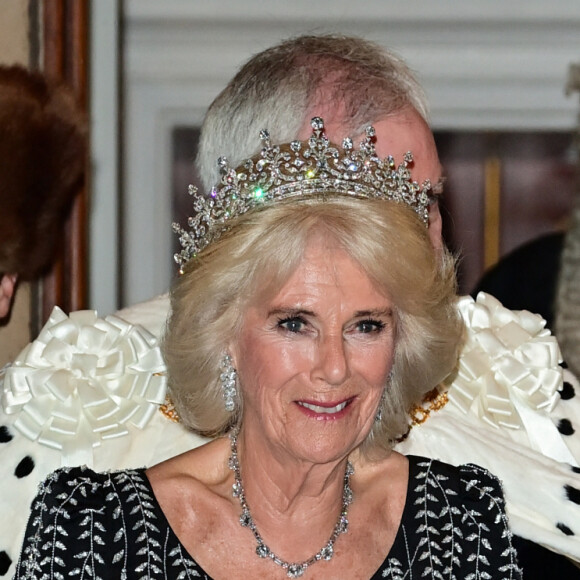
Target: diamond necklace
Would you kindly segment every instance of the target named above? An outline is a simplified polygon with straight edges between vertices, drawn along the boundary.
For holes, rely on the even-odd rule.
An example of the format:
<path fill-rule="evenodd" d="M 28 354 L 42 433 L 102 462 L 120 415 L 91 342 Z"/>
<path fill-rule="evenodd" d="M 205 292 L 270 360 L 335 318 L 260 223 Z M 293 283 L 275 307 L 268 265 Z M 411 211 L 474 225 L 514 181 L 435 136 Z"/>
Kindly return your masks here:
<path fill-rule="evenodd" d="M 285 569 L 289 578 L 297 578 L 302 576 L 308 567 L 321 560 L 330 560 L 334 554 L 334 544 L 340 534 L 347 532 L 348 524 L 347 514 L 349 505 L 353 502 L 353 494 L 349 484 L 351 475 L 355 472 L 352 464 L 348 460 L 344 476 L 341 511 L 338 520 L 328 541 L 318 552 L 308 559 L 299 563 L 290 563 L 282 559 L 272 552 L 264 542 L 251 515 L 249 506 L 246 500 L 245 493 L 242 483 L 238 457 L 237 442 L 238 430 L 233 430 L 230 435 L 231 453 L 228 464 L 229 468 L 234 471 L 233 497 L 238 497 L 242 510 L 242 514 L 239 519 L 241 525 L 251 530 L 257 542 L 256 553 L 260 558 L 269 558 L 276 564 Z"/>

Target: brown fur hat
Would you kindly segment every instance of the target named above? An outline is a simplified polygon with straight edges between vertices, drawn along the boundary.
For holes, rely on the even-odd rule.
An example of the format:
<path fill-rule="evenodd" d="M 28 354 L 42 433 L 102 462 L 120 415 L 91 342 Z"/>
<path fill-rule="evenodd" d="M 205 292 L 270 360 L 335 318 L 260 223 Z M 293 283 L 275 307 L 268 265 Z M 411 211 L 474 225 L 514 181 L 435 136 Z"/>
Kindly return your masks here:
<path fill-rule="evenodd" d="M 18 66 L 0 67 L 0 272 L 15 273 L 24 278 L 31 278 L 43 272 L 50 264 L 74 196 L 78 192 L 84 178 L 87 149 L 87 137 L 86 123 L 70 92 L 64 87 L 51 84 L 41 74 L 32 72 Z"/>

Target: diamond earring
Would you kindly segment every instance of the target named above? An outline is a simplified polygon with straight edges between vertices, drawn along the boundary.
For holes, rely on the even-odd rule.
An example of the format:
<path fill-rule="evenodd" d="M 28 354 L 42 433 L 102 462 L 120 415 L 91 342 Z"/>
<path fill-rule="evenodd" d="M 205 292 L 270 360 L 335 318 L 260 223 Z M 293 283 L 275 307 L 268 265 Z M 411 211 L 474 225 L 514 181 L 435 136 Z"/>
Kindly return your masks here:
<path fill-rule="evenodd" d="M 225 354 L 220 364 L 221 370 L 220 379 L 222 391 L 222 395 L 224 399 L 226 412 L 234 412 L 236 405 L 235 398 L 237 394 L 237 374 L 236 370 L 233 366 L 231 357 L 229 354 Z"/>
<path fill-rule="evenodd" d="M 378 407 L 377 412 L 374 419 L 376 423 L 380 423 L 383 418 L 383 408 L 385 403 L 386 397 L 386 389 L 390 387 L 390 384 L 392 380 L 392 369 L 388 376 L 386 385 L 382 392 Z"/>

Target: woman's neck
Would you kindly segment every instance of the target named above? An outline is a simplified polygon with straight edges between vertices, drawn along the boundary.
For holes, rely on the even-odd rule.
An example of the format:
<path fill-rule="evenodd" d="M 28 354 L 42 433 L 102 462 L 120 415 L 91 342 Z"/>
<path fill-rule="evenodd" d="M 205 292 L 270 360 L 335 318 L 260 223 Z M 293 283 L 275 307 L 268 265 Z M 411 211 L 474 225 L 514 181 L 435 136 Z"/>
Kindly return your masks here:
<path fill-rule="evenodd" d="M 253 510 L 263 511 L 277 517 L 302 517 L 311 510 L 318 514 L 328 513 L 333 519 L 340 508 L 346 467 L 348 456 L 344 456 L 322 464 L 310 462 L 290 456 L 285 450 L 249 433 L 243 428 L 238 436 L 238 450 L 242 481 L 247 499 Z"/>

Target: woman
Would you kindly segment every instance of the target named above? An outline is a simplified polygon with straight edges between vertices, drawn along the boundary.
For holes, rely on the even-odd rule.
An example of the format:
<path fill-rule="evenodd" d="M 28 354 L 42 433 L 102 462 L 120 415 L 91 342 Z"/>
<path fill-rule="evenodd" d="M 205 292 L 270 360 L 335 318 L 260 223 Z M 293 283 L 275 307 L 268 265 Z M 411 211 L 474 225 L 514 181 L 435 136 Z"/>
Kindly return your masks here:
<path fill-rule="evenodd" d="M 164 346 L 173 399 L 183 422 L 198 433 L 215 438 L 207 444 L 149 469 L 100 474 L 82 468 L 56 472 L 45 481 L 33 506 L 17 577 L 97 576 L 116 578 L 297 578 L 402 578 L 406 577 L 521 578 L 497 480 L 478 466 L 453 467 L 424 458 L 402 456 L 391 451 L 391 444 L 407 430 L 407 411 L 452 370 L 463 330 L 454 306 L 454 263 L 446 252 L 434 253 L 425 228 L 431 187 L 410 181 L 410 154 L 400 166 L 374 156 L 372 128 L 358 151 L 348 139 L 341 149 L 327 143 L 321 119 L 313 119 L 311 140 L 273 147 L 264 131 L 262 152 L 233 171 L 222 158 L 224 178 L 208 197 L 196 196 L 189 231 L 176 227 L 185 250 L 177 257 L 183 271 L 172 292 L 172 310 Z"/>
<path fill-rule="evenodd" d="M 75 196 L 79 193 L 84 179 L 86 155 L 87 122 L 70 89 L 47 78 L 40 73 L 27 70 L 20 65 L 0 66 L 0 319 L 8 317 L 18 280 L 34 280 L 46 273 L 55 258 L 66 220 Z M 7 353 L 2 351 L 0 364 L 4 364 Z"/>

